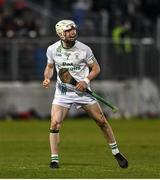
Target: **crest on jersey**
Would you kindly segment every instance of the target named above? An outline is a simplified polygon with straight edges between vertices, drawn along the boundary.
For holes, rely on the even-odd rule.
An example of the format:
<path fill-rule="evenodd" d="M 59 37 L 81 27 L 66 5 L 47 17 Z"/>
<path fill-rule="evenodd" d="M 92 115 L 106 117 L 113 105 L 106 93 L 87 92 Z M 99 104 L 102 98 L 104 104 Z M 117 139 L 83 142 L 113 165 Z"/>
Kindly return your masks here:
<path fill-rule="evenodd" d="M 75 59 L 77 59 L 78 61 L 79 57 L 79 53 L 75 53 Z"/>
<path fill-rule="evenodd" d="M 64 53 L 67 58 L 68 59 L 71 54 L 72 53 L 68 53 L 66 52 Z"/>

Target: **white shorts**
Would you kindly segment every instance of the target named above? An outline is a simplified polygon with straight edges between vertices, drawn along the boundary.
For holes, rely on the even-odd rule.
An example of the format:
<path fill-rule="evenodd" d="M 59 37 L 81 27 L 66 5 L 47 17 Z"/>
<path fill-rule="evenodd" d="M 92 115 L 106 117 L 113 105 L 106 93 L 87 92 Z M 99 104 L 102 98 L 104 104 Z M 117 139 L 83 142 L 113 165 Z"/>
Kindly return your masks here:
<path fill-rule="evenodd" d="M 89 105 L 97 103 L 96 99 L 87 93 L 83 92 L 85 93 L 79 92 L 77 90 L 77 94 L 74 90 L 73 92 L 73 88 L 70 89 L 70 88 L 65 89 L 65 93 L 61 88 L 61 85 L 57 84 L 59 85 L 56 85 L 56 89 L 54 98 L 52 104 L 56 104 L 64 107 L 69 108 L 73 105 L 75 105 L 77 109 L 84 105 Z"/>

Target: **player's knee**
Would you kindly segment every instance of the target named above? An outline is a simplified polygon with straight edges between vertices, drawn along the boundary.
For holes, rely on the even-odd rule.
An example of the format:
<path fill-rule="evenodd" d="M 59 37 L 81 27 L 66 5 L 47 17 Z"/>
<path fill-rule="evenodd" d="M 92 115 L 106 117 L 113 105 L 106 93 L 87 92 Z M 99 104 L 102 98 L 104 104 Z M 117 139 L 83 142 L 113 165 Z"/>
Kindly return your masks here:
<path fill-rule="evenodd" d="M 107 126 L 107 122 L 105 116 L 102 114 L 100 117 L 95 120 L 98 126 L 102 128 Z"/>
<path fill-rule="evenodd" d="M 55 121 L 51 121 L 50 129 L 55 129 L 59 130 L 60 128 L 60 123 L 59 122 L 54 120 Z"/>
<path fill-rule="evenodd" d="M 102 128 L 106 126 L 106 121 L 104 120 L 96 120 L 97 125 Z"/>
<path fill-rule="evenodd" d="M 97 125 L 101 128 L 106 127 L 107 123 L 107 121 L 104 115 L 102 113 L 101 115 L 96 121 Z"/>

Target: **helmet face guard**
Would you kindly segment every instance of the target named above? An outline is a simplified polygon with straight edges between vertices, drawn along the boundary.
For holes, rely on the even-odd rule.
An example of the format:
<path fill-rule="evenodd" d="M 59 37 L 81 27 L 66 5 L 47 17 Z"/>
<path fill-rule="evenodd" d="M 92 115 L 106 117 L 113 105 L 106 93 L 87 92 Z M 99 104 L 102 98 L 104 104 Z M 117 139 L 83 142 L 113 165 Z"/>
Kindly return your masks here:
<path fill-rule="evenodd" d="M 77 27 L 74 21 L 70 20 L 62 20 L 58 22 L 55 26 L 56 32 L 59 37 L 63 40 L 65 40 L 65 31 L 69 30 L 73 28 L 77 28 Z"/>

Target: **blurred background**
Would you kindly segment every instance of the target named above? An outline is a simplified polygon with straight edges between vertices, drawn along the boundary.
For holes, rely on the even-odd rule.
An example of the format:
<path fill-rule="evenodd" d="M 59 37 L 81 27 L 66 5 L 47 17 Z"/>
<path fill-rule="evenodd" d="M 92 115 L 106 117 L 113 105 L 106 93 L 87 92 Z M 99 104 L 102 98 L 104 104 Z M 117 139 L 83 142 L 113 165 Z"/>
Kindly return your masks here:
<path fill-rule="evenodd" d="M 92 84 L 92 89 L 119 107 L 119 112 L 113 115 L 107 107 L 102 105 L 106 113 L 110 116 L 117 118 L 121 117 L 125 118 L 136 117 L 160 117 L 160 0 L 63 0 L 0 0 L 0 103 L 0 119 L 28 119 L 33 118 L 44 119 L 50 117 L 50 109 L 55 87 L 55 77 L 54 75 L 52 87 L 48 90 L 43 89 L 42 85 L 43 77 L 43 73 L 46 63 L 46 50 L 48 46 L 58 40 L 55 31 L 54 26 L 57 21 L 64 19 L 71 19 L 75 21 L 78 26 L 78 39 L 91 47 L 101 67 L 101 73 Z M 76 111 L 73 107 L 70 112 L 69 117 L 84 116 L 83 111 Z"/>

